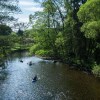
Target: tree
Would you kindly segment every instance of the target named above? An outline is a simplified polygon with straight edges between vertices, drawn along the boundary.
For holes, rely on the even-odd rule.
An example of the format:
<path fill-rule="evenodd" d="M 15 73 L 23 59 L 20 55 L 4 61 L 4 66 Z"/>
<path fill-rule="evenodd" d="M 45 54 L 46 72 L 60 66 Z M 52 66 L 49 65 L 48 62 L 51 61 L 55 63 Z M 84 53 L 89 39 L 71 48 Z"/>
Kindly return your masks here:
<path fill-rule="evenodd" d="M 81 6 L 79 11 L 78 14 L 78 18 L 79 18 L 82 23 L 83 21 L 83 25 L 81 29 L 82 32 L 85 32 L 85 36 L 89 38 L 96 38 L 100 33 L 100 5 L 99 7 L 100 3 L 100 0 L 88 0 L 85 4 Z"/>
<path fill-rule="evenodd" d="M 9 21 L 10 24 L 10 22 L 15 20 L 15 18 L 11 15 L 16 12 L 16 13 L 21 11 L 20 10 L 20 8 L 19 10 L 17 3 L 18 5 L 18 0 L 0 0 L 0 54 L 1 52 L 0 57 L 1 59 L 2 57 L 7 55 L 11 48 L 12 43 L 10 35 L 12 31 L 10 27 L 6 25 Z"/>
<path fill-rule="evenodd" d="M 12 31 L 12 30 L 9 26 L 5 25 L 0 25 L 0 35 L 10 35 Z"/>
<path fill-rule="evenodd" d="M 13 21 L 14 20 L 14 16 L 13 18 L 12 13 L 19 12 L 20 12 L 20 8 L 19 10 L 17 3 L 18 3 L 18 0 L 0 0 L 0 24 L 10 22 L 8 21 Z"/>
<path fill-rule="evenodd" d="M 89 41 L 87 45 L 88 46 L 87 51 L 88 49 L 88 54 L 91 54 L 92 57 L 90 58 L 93 58 L 96 62 L 98 65 L 100 62 L 100 58 L 99 60 L 100 56 L 100 13 L 99 15 L 100 11 L 100 5 L 99 7 L 100 3 L 100 0 L 88 0 L 85 4 L 81 6 L 79 11 L 78 14 L 77 14 L 80 21 L 84 23 L 83 24 L 81 28 L 81 31 L 85 33 L 84 36 L 85 34 L 85 36 L 88 40 Z"/>
<path fill-rule="evenodd" d="M 24 33 L 20 28 L 17 33 L 18 36 L 23 36 L 23 32 Z"/>
<path fill-rule="evenodd" d="M 46 22 L 44 30 L 47 30 L 48 37 L 50 44 L 49 44 L 55 53 L 55 56 L 62 54 L 62 56 L 66 56 L 64 55 L 68 53 L 73 54 L 79 59 L 81 59 L 83 54 L 83 52 L 81 52 L 79 55 L 79 51 L 83 51 L 80 49 L 83 49 L 83 47 L 78 45 L 80 44 L 78 43 L 82 42 L 80 43 L 84 42 L 80 40 L 84 39 L 83 34 L 79 34 L 82 32 L 80 32 L 80 28 L 78 27 L 81 27 L 80 23 L 77 16 L 78 8 L 79 10 L 80 4 L 81 4 L 87 0 L 69 0 L 71 1 L 67 0 L 43 0 L 42 4 L 44 8 L 44 12 L 46 16 L 45 18 Z M 60 37 L 58 37 L 59 35 L 57 34 L 60 34 L 58 33 L 63 34 L 59 36 L 62 36 L 61 39 L 64 39 L 64 45 L 59 42 L 62 42 L 57 40 L 60 40 Z M 56 49 L 59 47 L 61 48 L 62 44 L 64 46 L 63 49 L 64 50 L 58 49 L 60 50 Z M 51 28 L 53 31 L 53 33 L 50 32 Z M 44 23 L 43 21 L 42 25 Z M 64 7 L 65 5 L 65 9 Z M 69 47 L 69 51 L 68 49 Z M 53 34 L 55 35 L 52 35 Z M 53 36 L 55 37 L 52 37 Z M 55 45 L 56 44 L 58 45 Z"/>
<path fill-rule="evenodd" d="M 12 43 L 11 43 L 10 39 L 10 35 L 12 31 L 12 30 L 9 26 L 5 25 L 0 25 L 0 51 L 3 56 L 7 55 L 7 54 L 9 51 Z"/>
<path fill-rule="evenodd" d="M 25 31 L 28 27 L 29 29 L 30 23 L 26 23 L 22 22 L 18 23 L 20 22 L 15 22 L 13 26 L 14 30 L 20 30 L 18 29 Z"/>

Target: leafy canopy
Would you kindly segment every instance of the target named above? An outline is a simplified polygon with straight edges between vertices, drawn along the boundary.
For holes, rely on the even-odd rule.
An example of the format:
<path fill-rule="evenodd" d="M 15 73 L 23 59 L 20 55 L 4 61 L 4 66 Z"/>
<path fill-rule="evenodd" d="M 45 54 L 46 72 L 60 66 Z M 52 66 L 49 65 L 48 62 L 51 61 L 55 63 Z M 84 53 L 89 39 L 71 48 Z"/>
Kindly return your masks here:
<path fill-rule="evenodd" d="M 9 21 L 13 21 L 14 19 L 15 18 L 11 15 L 16 12 L 20 12 L 20 9 L 18 7 L 18 0 L 0 0 L 0 21 L 1 25 L 3 23 L 5 23 Z"/>
<path fill-rule="evenodd" d="M 0 35 L 10 35 L 12 31 L 12 30 L 9 26 L 5 25 L 0 25 Z"/>
<path fill-rule="evenodd" d="M 100 0 L 88 0 L 87 2 L 80 7 L 78 14 L 77 14 L 80 21 L 83 22 L 83 25 L 81 29 L 82 32 L 85 32 L 85 36 L 89 38 L 96 38 L 100 33 Z"/>

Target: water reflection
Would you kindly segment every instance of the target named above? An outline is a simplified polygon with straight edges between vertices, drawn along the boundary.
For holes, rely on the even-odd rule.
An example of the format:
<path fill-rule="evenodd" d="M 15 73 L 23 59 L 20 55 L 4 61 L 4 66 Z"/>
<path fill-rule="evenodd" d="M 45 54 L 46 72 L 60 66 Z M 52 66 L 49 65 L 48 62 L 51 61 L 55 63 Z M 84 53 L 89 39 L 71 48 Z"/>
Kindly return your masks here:
<path fill-rule="evenodd" d="M 25 54 L 20 54 L 22 55 L 16 54 L 8 58 L 5 69 L 2 72 L 2 76 L 0 77 L 4 78 L 0 80 L 0 100 L 100 100 L 100 82 L 98 81 L 93 77 L 79 71 L 71 70 L 67 67 L 69 66 L 59 63 L 53 63 L 53 61 L 43 60 L 37 57 L 29 57 Z M 36 74 L 38 77 L 38 81 L 32 83 L 32 79 Z M 31 60 L 33 64 L 30 66 L 26 63 L 30 62 Z M 23 63 L 22 63 L 18 60 L 22 59 L 23 61 Z M 1 71 L 0 73 L 1 75 Z"/>
<path fill-rule="evenodd" d="M 7 76 L 7 72 L 5 71 L 0 71 L 0 80 L 5 80 Z"/>

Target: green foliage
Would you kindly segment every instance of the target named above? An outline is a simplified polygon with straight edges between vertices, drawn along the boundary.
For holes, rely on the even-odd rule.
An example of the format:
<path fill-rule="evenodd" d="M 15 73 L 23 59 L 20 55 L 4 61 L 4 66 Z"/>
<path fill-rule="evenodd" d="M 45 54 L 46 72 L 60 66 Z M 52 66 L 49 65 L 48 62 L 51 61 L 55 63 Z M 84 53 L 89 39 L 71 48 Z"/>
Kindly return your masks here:
<path fill-rule="evenodd" d="M 80 68 L 89 70 L 90 71 L 92 67 L 91 67 L 94 62 L 95 62 L 98 64 L 100 64 L 100 59 L 99 61 L 100 55 L 100 5 L 100 0 L 43 0 L 42 5 L 44 9 L 43 12 L 37 12 L 33 15 L 30 15 L 30 21 L 33 22 L 36 20 L 35 24 L 34 24 L 32 29 L 30 33 L 30 37 L 32 37 L 34 41 L 34 43 L 30 50 L 30 53 L 42 56 L 51 56 L 62 60 L 66 62 L 73 63 L 80 65 Z"/>
<path fill-rule="evenodd" d="M 35 44 L 30 48 L 30 52 L 31 56 L 32 54 L 36 54 L 34 53 L 39 50 L 41 48 L 39 44 Z"/>
<path fill-rule="evenodd" d="M 46 23 L 46 19 L 47 15 L 43 12 L 38 12 L 40 11 L 34 13 L 36 14 L 33 15 L 29 15 L 29 17 L 30 23 L 34 23 L 35 20 L 35 24 L 33 25 L 33 29 L 38 29 L 42 27 L 45 27 Z"/>
<path fill-rule="evenodd" d="M 58 52 L 58 56 L 62 59 L 65 59 L 65 55 L 64 57 L 66 51 L 65 48 L 65 38 L 64 38 L 62 33 L 60 32 L 59 32 L 56 38 L 55 43 L 55 47 L 56 47 Z"/>
<path fill-rule="evenodd" d="M 44 2 L 42 3 L 44 4 L 42 4 L 44 8 L 45 13 L 46 12 L 53 13 L 56 11 L 56 8 L 52 0 L 48 0 Z"/>
<path fill-rule="evenodd" d="M 0 51 L 1 55 L 5 55 L 4 56 L 8 54 L 10 50 L 11 46 L 11 44 L 10 37 L 6 36 L 0 36 Z"/>
<path fill-rule="evenodd" d="M 64 45 L 64 38 L 61 32 L 59 32 L 56 39 L 55 44 L 58 48 L 59 48 L 59 47 Z"/>
<path fill-rule="evenodd" d="M 100 3 L 100 0 L 88 0 L 86 3 L 81 6 L 77 14 L 79 19 L 83 24 L 81 28 L 81 30 L 84 34 L 85 38 L 86 36 L 85 42 L 86 40 L 85 46 L 86 44 L 86 49 L 85 53 L 86 52 L 88 56 L 87 55 L 88 60 L 90 58 L 94 59 L 95 62 L 99 64 L 100 63 L 98 59 L 100 56 L 100 52 L 99 47 L 100 43 L 99 39 L 100 41 L 100 13 L 99 15 L 100 11 L 100 5 L 99 7 Z"/>
<path fill-rule="evenodd" d="M 48 50 L 39 50 L 35 52 L 35 55 L 38 55 L 43 57 L 47 57 L 52 55 L 52 51 Z"/>
<path fill-rule="evenodd" d="M 92 73 L 93 71 L 93 73 L 96 77 L 100 77 L 100 65 L 97 65 L 93 66 Z"/>
<path fill-rule="evenodd" d="M 9 26 L 5 25 L 0 25 L 0 35 L 7 35 L 11 34 L 12 30 Z"/>
<path fill-rule="evenodd" d="M 88 38 L 90 38 L 97 39 L 95 38 L 99 35 L 100 31 L 100 19 L 99 21 L 95 21 L 89 22 L 84 24 L 81 29 L 83 33 L 84 32 L 85 32 L 85 36 Z"/>
<path fill-rule="evenodd" d="M 100 0 L 88 0 L 86 3 L 81 6 L 78 12 L 78 16 L 81 21 L 83 22 L 96 21 L 100 20 L 100 13 L 99 15 L 100 11 Z"/>
<path fill-rule="evenodd" d="M 13 16 L 10 16 L 13 14 L 11 13 L 20 12 L 20 9 L 18 7 L 18 0 L 0 0 L 0 24 L 3 23 L 7 23 L 7 22 L 15 20 Z"/>
<path fill-rule="evenodd" d="M 18 36 L 23 36 L 23 31 L 19 29 L 17 33 Z"/>
<path fill-rule="evenodd" d="M 82 23 L 83 21 L 83 25 L 81 29 L 82 29 L 82 32 L 85 32 L 85 36 L 89 38 L 96 38 L 98 34 L 99 36 L 100 32 L 100 0 L 88 0 L 87 2 L 80 7 L 78 14 L 78 18 L 79 18 Z"/>
<path fill-rule="evenodd" d="M 0 62 L 1 60 L 4 56 L 3 54 L 0 54 Z"/>

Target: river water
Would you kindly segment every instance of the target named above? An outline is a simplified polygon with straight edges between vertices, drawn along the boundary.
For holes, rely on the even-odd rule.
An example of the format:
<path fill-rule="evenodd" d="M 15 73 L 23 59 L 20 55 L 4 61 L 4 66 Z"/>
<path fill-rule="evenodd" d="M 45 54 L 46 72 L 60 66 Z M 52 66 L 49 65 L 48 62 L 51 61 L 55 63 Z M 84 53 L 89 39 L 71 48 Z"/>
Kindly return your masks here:
<path fill-rule="evenodd" d="M 41 59 L 37 57 L 29 57 L 25 54 L 13 54 L 13 56 L 9 57 L 9 59 L 5 62 L 5 66 L 4 69 L 0 69 L 0 100 L 100 100 L 100 81 L 96 79 L 92 76 L 80 71 L 70 69 L 68 66 L 68 65 L 60 63 L 57 62 L 56 64 L 51 61 Z M 36 75 L 38 76 L 38 80 L 37 81 L 33 83 L 32 80 L 32 78 Z M 30 62 L 31 61 L 34 63 L 32 64 L 34 65 L 30 66 L 26 63 Z M 18 60 L 22 59 L 23 61 L 23 63 Z"/>

